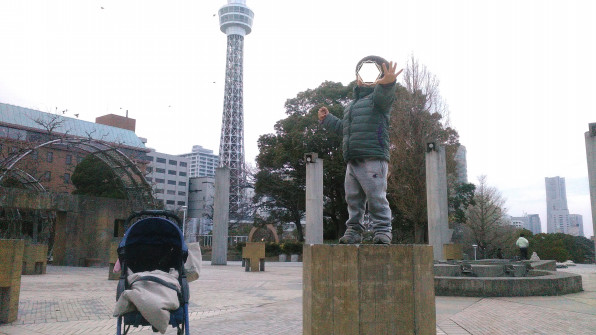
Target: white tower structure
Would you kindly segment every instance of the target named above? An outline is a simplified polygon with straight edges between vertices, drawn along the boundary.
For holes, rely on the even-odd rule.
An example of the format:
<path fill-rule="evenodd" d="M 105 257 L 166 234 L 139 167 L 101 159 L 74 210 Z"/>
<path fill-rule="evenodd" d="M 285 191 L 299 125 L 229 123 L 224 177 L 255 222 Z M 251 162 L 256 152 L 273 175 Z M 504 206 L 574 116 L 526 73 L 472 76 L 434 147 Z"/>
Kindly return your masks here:
<path fill-rule="evenodd" d="M 230 212 L 233 217 L 241 207 L 243 199 L 243 190 L 246 184 L 244 146 L 243 92 L 243 50 L 244 36 L 251 32 L 254 14 L 246 5 L 246 0 L 228 0 L 228 4 L 222 7 L 219 11 L 220 30 L 227 35 L 227 48 L 226 69 L 224 102 L 219 154 L 220 166 L 227 166 L 230 170 Z"/>

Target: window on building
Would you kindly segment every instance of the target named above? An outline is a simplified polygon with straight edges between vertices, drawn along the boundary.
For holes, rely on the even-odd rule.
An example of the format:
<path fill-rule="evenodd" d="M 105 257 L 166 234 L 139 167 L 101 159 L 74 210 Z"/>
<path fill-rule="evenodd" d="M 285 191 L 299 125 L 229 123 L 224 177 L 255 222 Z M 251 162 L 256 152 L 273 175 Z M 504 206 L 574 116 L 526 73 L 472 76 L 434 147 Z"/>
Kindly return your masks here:
<path fill-rule="evenodd" d="M 165 169 L 160 168 L 156 168 L 155 171 L 157 173 L 165 173 Z"/>
<path fill-rule="evenodd" d="M 178 203 L 177 204 L 181 206 L 185 206 L 186 205 L 185 201 L 178 201 Z"/>
<path fill-rule="evenodd" d="M 187 163 L 185 162 L 180 162 L 179 166 L 182 167 L 187 167 Z"/>
<path fill-rule="evenodd" d="M 46 156 L 47 162 L 53 162 L 53 152 L 49 151 L 47 153 L 47 158 Z"/>
<path fill-rule="evenodd" d="M 182 186 L 186 186 L 186 182 L 181 181 L 177 183 L 179 184 L 177 185 Z"/>
<path fill-rule="evenodd" d="M 153 170 L 153 168 L 151 167 L 146 167 L 146 171 L 149 173 L 151 173 Z"/>
<path fill-rule="evenodd" d="M 166 163 L 166 159 L 162 158 L 157 158 L 156 161 L 158 163 Z"/>
<path fill-rule="evenodd" d="M 167 199 L 166 204 L 170 205 L 174 205 L 175 203 L 175 201 L 173 200 L 168 200 Z"/>
<path fill-rule="evenodd" d="M 165 183 L 165 180 L 160 178 L 156 178 L 155 181 L 157 183 L 161 183 L 161 184 Z"/>
<path fill-rule="evenodd" d="M 167 190 L 167 194 L 170 195 L 175 195 L 176 193 L 176 191 L 172 190 Z"/>
<path fill-rule="evenodd" d="M 64 182 L 65 184 L 69 184 L 70 182 L 70 175 L 69 173 L 65 173 L 64 176 Z"/>
<path fill-rule="evenodd" d="M 179 172 L 179 176 L 187 176 L 187 173 L 185 172 Z"/>
<path fill-rule="evenodd" d="M 83 158 L 84 157 L 78 156 L 76 158 L 78 164 L 82 162 Z"/>
<path fill-rule="evenodd" d="M 44 178 L 42 178 L 46 181 L 50 181 L 51 179 L 51 173 L 50 171 L 46 171 L 44 174 Z"/>
<path fill-rule="evenodd" d="M 30 157 L 34 160 L 38 160 L 38 152 L 37 150 L 33 150 L 30 155 L 32 156 Z M 1 144 L 0 146 L 0 152 L 1 150 Z"/>
<path fill-rule="evenodd" d="M 174 170 L 168 170 L 168 174 L 171 175 L 176 175 L 176 171 Z"/>
<path fill-rule="evenodd" d="M 170 185 L 176 185 L 176 181 L 174 180 L 168 180 L 167 184 L 168 183 Z"/>
<path fill-rule="evenodd" d="M 164 192 L 164 190 L 162 189 L 155 189 L 155 193 L 163 194 Z"/>
<path fill-rule="evenodd" d="M 177 165 L 178 162 L 175 160 L 170 160 L 167 162 L 171 165 Z"/>
<path fill-rule="evenodd" d="M 146 177 L 147 182 L 152 182 L 152 178 L 150 177 Z"/>
<path fill-rule="evenodd" d="M 68 165 L 72 164 L 72 155 L 68 154 L 67 156 L 66 154 L 66 164 Z"/>
<path fill-rule="evenodd" d="M 178 191 L 178 195 L 181 196 L 186 196 L 186 192 L 180 191 Z"/>

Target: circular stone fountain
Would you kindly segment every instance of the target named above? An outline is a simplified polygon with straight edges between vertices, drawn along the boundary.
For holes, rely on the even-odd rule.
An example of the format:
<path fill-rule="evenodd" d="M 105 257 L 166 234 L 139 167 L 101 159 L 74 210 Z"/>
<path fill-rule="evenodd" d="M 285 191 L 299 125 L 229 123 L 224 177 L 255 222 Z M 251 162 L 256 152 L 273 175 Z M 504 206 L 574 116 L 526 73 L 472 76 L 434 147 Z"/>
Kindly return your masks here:
<path fill-rule="evenodd" d="M 556 261 L 516 261 L 497 259 L 474 261 L 453 261 L 435 262 L 434 267 L 435 296 L 464 296 L 487 297 L 522 296 L 540 296 L 559 295 L 579 292 L 583 290 L 581 275 L 556 271 Z"/>

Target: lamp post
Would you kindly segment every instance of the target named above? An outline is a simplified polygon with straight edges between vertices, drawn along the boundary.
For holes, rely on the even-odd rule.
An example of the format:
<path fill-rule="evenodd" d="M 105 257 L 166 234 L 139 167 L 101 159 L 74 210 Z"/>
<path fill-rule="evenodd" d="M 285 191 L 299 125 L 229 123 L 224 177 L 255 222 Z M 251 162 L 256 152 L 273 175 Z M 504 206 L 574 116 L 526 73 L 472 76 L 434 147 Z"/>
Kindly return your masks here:
<path fill-rule="evenodd" d="M 477 256 L 476 252 L 478 245 L 474 244 L 472 246 L 474 249 L 474 260 L 477 260 Z"/>
<path fill-rule="evenodd" d="M 182 206 L 183 216 L 182 228 L 183 236 L 186 239 L 185 233 L 186 219 L 187 206 Z"/>

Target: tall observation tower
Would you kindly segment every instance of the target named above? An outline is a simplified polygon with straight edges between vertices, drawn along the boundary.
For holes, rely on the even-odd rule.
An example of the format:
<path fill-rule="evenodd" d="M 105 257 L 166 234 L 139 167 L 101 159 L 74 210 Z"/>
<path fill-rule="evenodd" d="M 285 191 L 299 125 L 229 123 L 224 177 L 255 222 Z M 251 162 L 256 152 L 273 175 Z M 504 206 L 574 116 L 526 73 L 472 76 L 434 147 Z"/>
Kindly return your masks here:
<path fill-rule="evenodd" d="M 244 36 L 251 32 L 254 14 L 246 5 L 246 0 L 228 0 L 228 4 L 222 7 L 219 11 L 220 30 L 227 35 L 227 45 L 226 68 L 224 101 L 219 154 L 220 166 L 226 166 L 230 168 L 230 212 L 233 217 L 239 212 L 243 199 L 243 190 L 246 182 L 244 152 L 244 128 L 243 105 L 243 52 Z"/>

